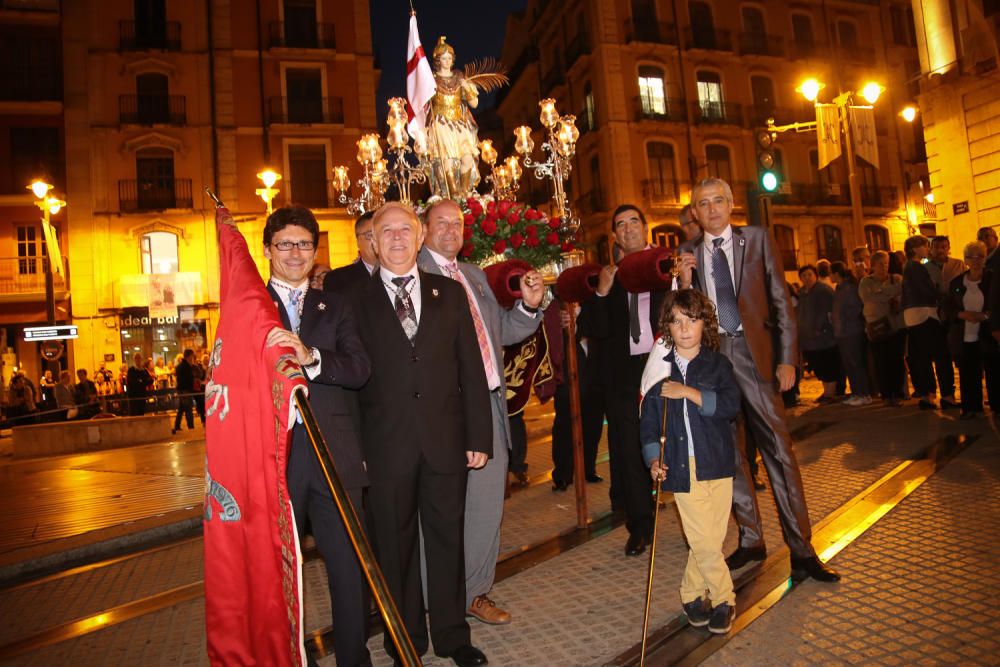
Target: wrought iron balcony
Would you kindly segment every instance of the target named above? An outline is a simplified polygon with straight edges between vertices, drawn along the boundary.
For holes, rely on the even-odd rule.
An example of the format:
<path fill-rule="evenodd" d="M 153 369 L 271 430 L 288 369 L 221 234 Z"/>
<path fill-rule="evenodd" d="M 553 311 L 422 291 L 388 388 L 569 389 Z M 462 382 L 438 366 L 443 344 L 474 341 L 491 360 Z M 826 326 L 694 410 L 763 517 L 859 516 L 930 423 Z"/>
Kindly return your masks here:
<path fill-rule="evenodd" d="M 28 257 L 0 257 L 0 293 L 10 300 L 18 300 L 17 295 L 23 296 L 34 295 L 43 299 L 46 291 L 45 278 L 48 262 L 48 257 L 30 256 Z M 55 290 L 64 290 L 66 286 L 66 280 L 58 274 L 54 274 L 53 278 Z M 63 265 L 65 269 L 68 265 L 64 257 Z"/>
<path fill-rule="evenodd" d="M 636 115 L 636 120 L 649 120 L 679 122 L 685 122 L 687 118 L 685 106 L 682 101 L 668 98 L 654 98 L 647 96 L 637 96 L 634 100 Z"/>
<path fill-rule="evenodd" d="M 169 21 L 158 25 L 140 24 L 135 21 L 128 21 L 124 20 L 119 22 L 120 30 L 120 49 L 125 51 L 144 50 L 156 50 L 179 51 L 181 47 L 181 22 Z"/>
<path fill-rule="evenodd" d="M 325 23 L 298 25 L 290 23 L 272 22 L 269 25 L 269 48 L 333 49 L 337 48 L 336 43 L 335 24 Z"/>
<path fill-rule="evenodd" d="M 625 21 L 624 30 L 625 43 L 644 43 L 678 45 L 678 33 L 674 24 L 662 22 L 648 22 L 640 20 L 635 17 L 631 17 Z"/>
<path fill-rule="evenodd" d="M 151 125 L 155 124 L 186 125 L 186 100 L 185 96 L 169 95 L 120 95 L 119 100 L 119 109 L 120 123 L 127 124 Z"/>
<path fill-rule="evenodd" d="M 784 57 L 785 53 L 784 42 L 782 38 L 778 36 L 759 32 L 741 32 L 739 36 L 739 53 L 742 55 L 756 55 L 778 57 Z"/>
<path fill-rule="evenodd" d="M 685 47 L 689 49 L 697 49 L 733 52 L 731 33 L 727 30 L 703 30 L 693 31 L 690 27 L 685 30 Z"/>
<path fill-rule="evenodd" d="M 270 99 L 268 124 L 344 124 L 344 117 L 343 97 L 320 98 L 300 98 L 274 97 Z"/>
<path fill-rule="evenodd" d="M 674 204 L 679 203 L 679 185 L 676 180 L 660 179 L 650 179 L 642 181 L 643 194 L 644 198 L 653 208 L 662 207 Z"/>
<path fill-rule="evenodd" d="M 155 178 L 157 179 L 131 179 L 118 181 L 120 212 L 151 211 L 169 209 L 184 209 L 193 207 L 192 191 L 192 179 Z"/>
<path fill-rule="evenodd" d="M 804 40 L 794 39 L 789 44 L 789 55 L 792 60 L 804 60 L 818 58 L 822 59 L 827 57 L 829 51 L 825 45 L 818 43 L 814 40 Z"/>
<path fill-rule="evenodd" d="M 692 115 L 696 123 L 701 124 L 743 125 L 742 106 L 737 103 L 702 101 L 692 102 Z"/>

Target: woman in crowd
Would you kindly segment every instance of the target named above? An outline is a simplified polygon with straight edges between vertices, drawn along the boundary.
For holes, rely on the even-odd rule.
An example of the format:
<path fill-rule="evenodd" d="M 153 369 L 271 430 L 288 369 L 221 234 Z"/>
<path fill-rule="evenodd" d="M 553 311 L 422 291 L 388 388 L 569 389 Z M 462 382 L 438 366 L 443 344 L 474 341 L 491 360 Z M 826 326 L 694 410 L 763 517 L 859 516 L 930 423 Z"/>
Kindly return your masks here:
<path fill-rule="evenodd" d="M 837 261 L 832 264 L 831 271 L 836 288 L 834 300 L 833 319 L 834 333 L 842 365 L 850 382 L 851 396 L 844 403 L 851 406 L 869 405 L 872 401 L 867 360 L 867 344 L 865 334 L 865 321 L 863 315 L 863 303 L 859 295 L 859 285 L 853 271 L 843 262 Z"/>
<path fill-rule="evenodd" d="M 872 254 L 871 261 L 872 274 L 860 280 L 859 294 L 864 306 L 863 312 L 866 325 L 866 335 L 871 346 L 876 380 L 879 392 L 886 404 L 890 406 L 900 406 L 903 398 L 902 389 L 905 384 L 904 350 L 906 341 L 906 332 L 901 311 L 902 277 L 898 274 L 890 273 L 890 257 L 887 252 L 880 250 Z"/>
<path fill-rule="evenodd" d="M 133 356 L 133 366 L 128 369 L 126 381 L 126 391 L 128 399 L 129 415 L 136 416 L 144 415 L 145 411 L 149 385 L 153 382 L 148 370 L 144 363 L 142 354 L 137 352 Z"/>
<path fill-rule="evenodd" d="M 57 407 L 61 410 L 66 410 L 65 419 L 70 420 L 75 419 L 79 414 L 73 394 L 74 388 L 72 381 L 72 374 L 67 370 L 60 371 L 59 380 L 54 389 L 54 394 Z"/>
<path fill-rule="evenodd" d="M 985 244 L 975 241 L 965 246 L 964 257 L 968 270 L 951 280 L 943 310 L 948 326 L 948 342 L 953 358 L 957 359 L 959 368 L 961 401 L 961 419 L 970 419 L 983 416 L 983 382 L 984 372 L 988 388 L 993 386 L 994 390 L 990 392 L 991 408 L 996 409 L 992 401 L 999 399 L 995 387 L 997 371 L 997 342 L 991 334 L 987 324 L 987 314 L 985 304 L 989 303 L 989 296 L 992 274 L 985 267 L 987 252 Z"/>
<path fill-rule="evenodd" d="M 808 366 L 823 384 L 824 391 L 818 402 L 825 403 L 836 401 L 836 382 L 840 375 L 840 361 L 833 330 L 832 317 L 834 298 L 834 292 L 832 288 L 818 280 L 817 268 L 813 265 L 807 264 L 798 269 L 802 285 L 798 293 L 797 319 L 800 349 Z"/>

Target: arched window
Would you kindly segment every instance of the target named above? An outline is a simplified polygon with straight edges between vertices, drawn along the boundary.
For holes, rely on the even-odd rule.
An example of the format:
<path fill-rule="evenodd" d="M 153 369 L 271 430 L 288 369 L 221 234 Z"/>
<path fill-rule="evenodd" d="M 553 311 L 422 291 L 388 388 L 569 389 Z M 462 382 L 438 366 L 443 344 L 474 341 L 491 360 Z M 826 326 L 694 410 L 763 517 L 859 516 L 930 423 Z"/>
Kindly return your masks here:
<path fill-rule="evenodd" d="M 841 229 L 832 225 L 819 225 L 816 230 L 817 249 L 819 258 L 834 261 L 845 261 L 845 257 Z"/>
<path fill-rule="evenodd" d="M 675 249 L 684 241 L 685 236 L 681 227 L 677 225 L 669 224 L 663 224 L 655 227 L 651 230 L 652 239 L 651 244 L 654 246 Z"/>
<path fill-rule="evenodd" d="M 711 8 L 707 3 L 694 0 L 688 3 L 691 34 L 691 44 L 692 48 L 711 49 L 716 49 L 716 36 Z"/>
<path fill-rule="evenodd" d="M 167 75 L 159 73 L 143 73 L 136 76 L 136 122 L 143 124 L 157 124 L 170 122 L 169 105 L 169 84 Z"/>
<path fill-rule="evenodd" d="M 724 180 L 728 183 L 732 184 L 732 176 L 730 156 L 730 152 L 728 147 L 720 144 L 708 144 L 705 149 L 708 176 Z"/>
<path fill-rule="evenodd" d="M 791 17 L 794 42 L 793 54 L 799 59 L 809 58 L 815 53 L 815 39 L 810 15 L 802 13 L 793 13 Z"/>
<path fill-rule="evenodd" d="M 663 70 L 657 67 L 645 65 L 638 68 L 638 83 L 640 98 L 641 112 L 644 117 L 653 117 L 666 115 L 667 109 L 664 75 Z"/>
<path fill-rule="evenodd" d="M 769 76 L 755 75 L 750 78 L 753 107 L 753 119 L 756 125 L 765 125 L 769 117 L 773 115 L 776 108 L 774 86 L 773 80 Z"/>
<path fill-rule="evenodd" d="M 143 235 L 140 239 L 141 262 L 143 274 L 168 274 L 178 272 L 179 265 L 178 254 L 178 240 L 175 234 L 167 232 L 150 232 Z"/>
<path fill-rule="evenodd" d="M 649 142 L 646 147 L 649 178 L 649 189 L 651 204 L 677 202 L 678 186 L 676 176 L 673 145 L 665 142 Z"/>
<path fill-rule="evenodd" d="M 743 32 L 740 39 L 741 52 L 753 54 L 768 54 L 768 43 L 763 12 L 758 8 L 751 6 L 744 6 L 741 10 L 741 14 L 743 26 Z"/>
<path fill-rule="evenodd" d="M 874 252 L 878 250 L 890 251 L 888 230 L 880 225 L 865 225 L 865 234 L 867 246 L 870 252 Z"/>
<path fill-rule="evenodd" d="M 786 225 L 776 224 L 773 228 L 776 243 L 779 249 L 784 270 L 796 270 L 798 267 L 797 256 L 795 247 L 794 232 L 792 228 Z"/>
<path fill-rule="evenodd" d="M 851 49 L 855 49 L 859 47 L 857 28 L 856 24 L 852 21 L 843 19 L 837 21 L 836 26 L 837 28 L 838 42 L 842 50 L 846 51 Z"/>

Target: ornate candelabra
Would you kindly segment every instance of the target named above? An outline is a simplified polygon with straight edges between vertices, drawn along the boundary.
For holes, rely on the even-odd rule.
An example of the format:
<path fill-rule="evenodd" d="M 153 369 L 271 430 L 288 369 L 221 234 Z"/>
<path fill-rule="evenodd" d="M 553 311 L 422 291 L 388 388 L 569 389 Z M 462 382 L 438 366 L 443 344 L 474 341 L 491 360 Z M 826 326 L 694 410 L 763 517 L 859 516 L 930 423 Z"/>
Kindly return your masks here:
<path fill-rule="evenodd" d="M 555 107 L 555 99 L 548 98 L 539 102 L 541 123 L 549 133 L 547 139 L 542 145 L 542 150 L 548 154 L 548 159 L 543 162 L 535 162 L 531 156 L 534 146 L 530 126 L 519 126 L 514 130 L 515 140 L 515 149 L 522 158 L 525 168 L 532 171 L 538 180 L 551 179 L 553 186 L 553 215 L 559 217 L 567 228 L 574 232 L 579 226 L 579 221 L 573 214 L 568 204 L 564 184 L 572 169 L 572 159 L 575 153 L 579 132 L 575 125 L 575 116 L 571 115 L 560 116 Z"/>
<path fill-rule="evenodd" d="M 378 135 L 373 133 L 362 136 L 357 143 L 358 148 L 357 161 L 363 166 L 364 174 L 355 184 L 360 190 L 359 196 L 355 198 L 350 196 L 351 182 L 347 166 L 339 165 L 333 168 L 333 187 L 338 193 L 338 202 L 346 207 L 351 215 L 361 215 L 368 211 L 377 209 L 384 204 L 384 195 L 389 179 L 387 165 L 387 160 L 383 159 Z"/>
<path fill-rule="evenodd" d="M 485 178 L 492 185 L 491 193 L 494 199 L 498 201 L 503 200 L 514 201 L 519 185 L 519 180 L 522 174 L 522 169 L 516 156 L 511 156 L 497 163 L 498 155 L 492 144 L 492 140 L 486 139 L 479 143 L 480 157 L 490 168 L 490 175 Z"/>
<path fill-rule="evenodd" d="M 401 201 L 411 203 L 410 190 L 412 183 L 423 183 L 427 182 L 424 159 L 416 154 L 408 144 L 409 138 L 405 128 L 407 122 L 406 99 L 396 97 L 389 100 L 389 112 L 387 118 L 387 124 L 389 128 L 387 135 L 387 143 L 391 152 L 395 159 L 389 168 L 391 176 L 399 191 Z M 415 166 L 411 164 L 408 158 L 409 154 L 415 155 L 418 161 Z"/>

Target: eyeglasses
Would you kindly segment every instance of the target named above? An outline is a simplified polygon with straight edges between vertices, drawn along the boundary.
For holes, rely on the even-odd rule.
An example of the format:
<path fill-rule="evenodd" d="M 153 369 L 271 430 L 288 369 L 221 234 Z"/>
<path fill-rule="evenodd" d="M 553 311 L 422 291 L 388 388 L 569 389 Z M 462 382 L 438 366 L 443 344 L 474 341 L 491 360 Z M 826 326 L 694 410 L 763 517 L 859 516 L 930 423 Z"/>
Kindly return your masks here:
<path fill-rule="evenodd" d="M 357 234 L 357 238 L 362 239 L 364 239 L 370 241 L 373 239 L 373 232 L 371 231 L 366 231 L 368 232 L 363 232 L 359 234 Z"/>
<path fill-rule="evenodd" d="M 273 242 L 271 245 L 280 251 L 286 252 L 292 250 L 293 248 L 297 248 L 302 251 L 310 251 L 314 249 L 316 244 L 310 240 L 305 240 L 296 242 L 284 240 L 283 241 Z"/>

